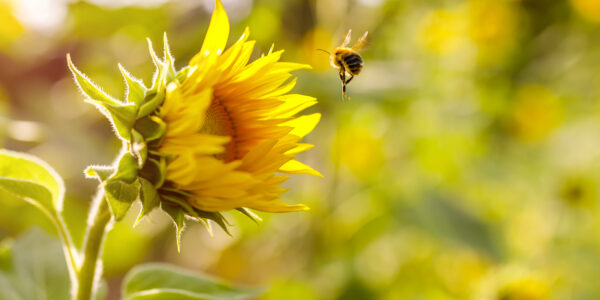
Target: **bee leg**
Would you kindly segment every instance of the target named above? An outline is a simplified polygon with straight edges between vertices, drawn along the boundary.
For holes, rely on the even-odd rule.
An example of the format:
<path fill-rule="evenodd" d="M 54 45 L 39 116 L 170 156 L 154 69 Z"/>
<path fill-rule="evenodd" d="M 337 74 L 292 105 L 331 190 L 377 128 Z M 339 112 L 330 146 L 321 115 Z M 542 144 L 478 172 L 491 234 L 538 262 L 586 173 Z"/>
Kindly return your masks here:
<path fill-rule="evenodd" d="M 343 93 L 344 97 L 348 99 L 349 101 L 350 99 L 351 98 L 347 96 L 346 91 L 346 87 L 349 82 L 354 78 L 354 75 L 352 74 L 350 74 L 351 77 L 347 80 L 343 82 Z"/>
<path fill-rule="evenodd" d="M 346 81 L 345 82 L 346 86 L 354 77 L 355 76 L 351 74 L 351 77 Z"/>
<path fill-rule="evenodd" d="M 347 96 L 346 95 L 346 73 L 344 68 L 340 68 L 340 72 L 339 75 L 342 82 L 343 99 L 344 101 Z"/>

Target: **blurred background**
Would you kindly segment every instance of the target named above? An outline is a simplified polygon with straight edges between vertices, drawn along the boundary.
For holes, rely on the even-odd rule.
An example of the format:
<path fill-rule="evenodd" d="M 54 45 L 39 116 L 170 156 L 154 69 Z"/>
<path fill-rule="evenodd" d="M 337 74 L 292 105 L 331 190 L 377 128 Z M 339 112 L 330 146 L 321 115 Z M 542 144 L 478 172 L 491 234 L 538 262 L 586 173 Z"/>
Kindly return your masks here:
<path fill-rule="evenodd" d="M 109 286 L 109 299 L 118 299 L 120 282 L 127 270 L 142 262 L 161 261 L 196 269 L 242 284 L 269 287 L 264 299 L 600 299 L 600 209 L 598 201 L 600 174 L 600 2 L 593 0 L 436 0 L 408 1 L 386 0 L 222 0 L 232 23 L 230 43 L 238 38 L 246 25 L 257 42 L 254 57 L 258 57 L 274 43 L 276 49 L 285 49 L 283 60 L 312 64 L 313 69 L 296 72 L 300 82 L 293 91 L 319 98 L 319 104 L 309 110 L 323 113 L 322 121 L 307 140 L 317 146 L 300 158 L 324 174 L 325 179 L 297 176 L 285 184 L 291 190 L 282 197 L 288 203 L 306 203 L 312 208 L 309 212 L 273 215 L 258 213 L 265 221 L 258 225 L 237 213 L 226 214 L 234 225 L 231 238 L 218 229 L 212 239 L 201 226 L 189 226 L 184 233 L 181 254 L 177 254 L 173 226 L 159 211 L 132 230 L 135 211 L 109 233 L 105 251 L 105 270 Z M 65 54 L 70 52 L 76 65 L 114 97 L 125 93 L 117 62 L 149 84 L 153 70 L 145 39 L 149 37 L 159 51 L 163 32 L 167 32 L 178 68 L 183 66 L 200 48 L 214 4 L 212 0 L 86 0 L 0 0 L 0 145 L 5 148 L 32 153 L 49 162 L 65 179 L 67 187 L 66 218 L 80 245 L 88 206 L 97 182 L 84 178 L 82 171 L 89 164 L 110 164 L 120 147 L 106 120 L 91 105 L 85 104 L 66 67 Z M 365 70 L 348 85 L 351 101 L 343 104 L 337 71 L 329 66 L 329 57 L 315 48 L 333 49 L 351 27 L 354 41 L 367 29 L 372 37 L 364 52 Z M 0 238 L 14 237 L 35 225 L 52 232 L 52 226 L 34 208 L 8 197 L 0 197 Z"/>

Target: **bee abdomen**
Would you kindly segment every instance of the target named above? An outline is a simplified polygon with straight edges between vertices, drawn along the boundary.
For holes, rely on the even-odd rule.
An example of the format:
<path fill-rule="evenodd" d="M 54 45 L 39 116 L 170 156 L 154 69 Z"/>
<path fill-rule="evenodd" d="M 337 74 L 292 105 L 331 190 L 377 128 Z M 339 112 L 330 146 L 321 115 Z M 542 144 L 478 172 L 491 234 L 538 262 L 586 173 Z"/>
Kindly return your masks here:
<path fill-rule="evenodd" d="M 362 69 L 363 63 L 363 61 L 360 55 L 353 53 L 349 55 L 345 57 L 344 56 L 344 61 L 347 66 L 347 71 L 352 74 L 354 75 L 358 75 Z"/>

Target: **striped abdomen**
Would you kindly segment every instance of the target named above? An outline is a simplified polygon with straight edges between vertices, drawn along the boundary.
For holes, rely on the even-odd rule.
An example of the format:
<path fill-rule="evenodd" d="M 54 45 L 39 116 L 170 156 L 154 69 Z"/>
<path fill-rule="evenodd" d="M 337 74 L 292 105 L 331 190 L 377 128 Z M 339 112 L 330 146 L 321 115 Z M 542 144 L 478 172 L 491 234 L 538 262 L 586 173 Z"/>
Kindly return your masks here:
<path fill-rule="evenodd" d="M 353 75 L 357 75 L 361 72 L 363 65 L 363 61 L 360 55 L 356 53 L 352 52 L 350 52 L 343 56 L 342 55 L 342 59 L 344 66 L 345 70 L 349 73 Z"/>

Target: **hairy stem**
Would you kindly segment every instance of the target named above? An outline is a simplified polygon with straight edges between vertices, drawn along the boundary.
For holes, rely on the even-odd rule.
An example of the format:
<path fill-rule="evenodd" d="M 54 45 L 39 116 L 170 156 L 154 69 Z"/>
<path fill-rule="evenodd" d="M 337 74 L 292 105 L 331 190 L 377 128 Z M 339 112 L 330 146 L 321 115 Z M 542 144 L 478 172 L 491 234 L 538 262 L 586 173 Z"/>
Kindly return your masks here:
<path fill-rule="evenodd" d="M 76 290 L 74 291 L 73 300 L 91 300 L 94 294 L 97 289 L 99 280 L 102 272 L 102 265 L 100 259 L 106 233 L 112 218 L 108 206 L 107 201 L 105 200 L 103 188 L 100 188 L 97 196 L 91 207 L 88 219 L 88 225 L 82 249 L 82 262 L 77 274 L 77 279 Z"/>

